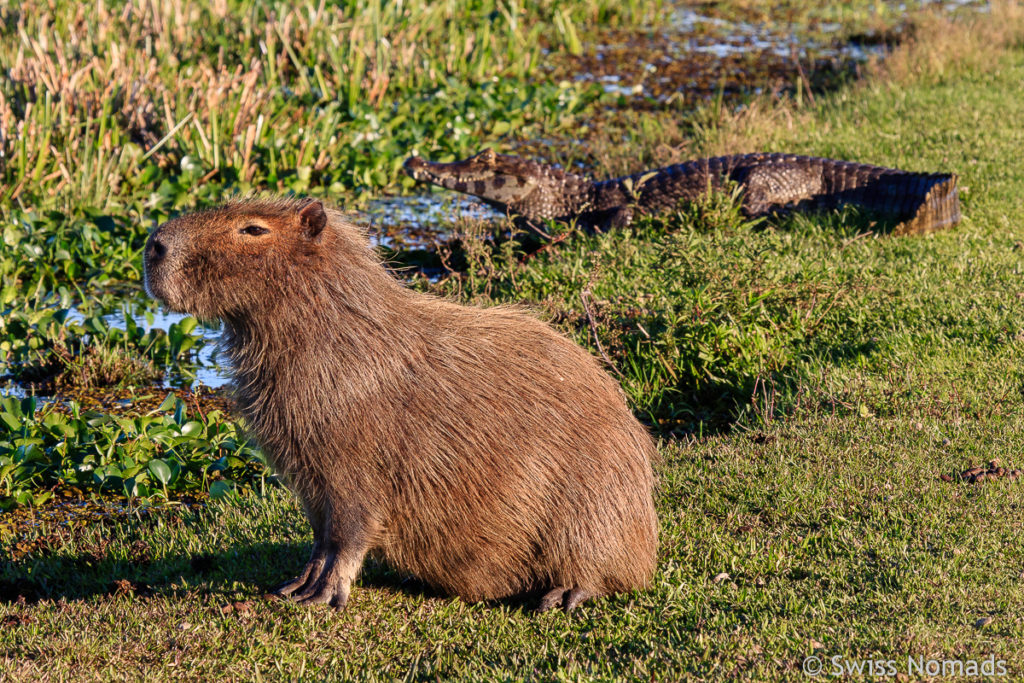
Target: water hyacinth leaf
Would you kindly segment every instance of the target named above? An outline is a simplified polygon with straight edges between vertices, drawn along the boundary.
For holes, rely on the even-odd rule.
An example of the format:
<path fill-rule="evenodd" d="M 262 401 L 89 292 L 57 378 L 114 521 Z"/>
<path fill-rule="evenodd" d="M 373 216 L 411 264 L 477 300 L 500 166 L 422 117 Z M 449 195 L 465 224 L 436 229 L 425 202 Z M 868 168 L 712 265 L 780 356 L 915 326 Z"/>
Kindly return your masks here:
<path fill-rule="evenodd" d="M 192 337 L 185 337 L 176 343 L 172 341 L 170 350 L 172 356 L 177 357 L 186 353 L 193 348 L 196 342 L 196 339 Z"/>
<path fill-rule="evenodd" d="M 155 479 L 160 482 L 161 485 L 165 486 L 171 481 L 172 475 L 171 467 L 162 459 L 153 459 L 148 464 L 148 469 Z"/>
<path fill-rule="evenodd" d="M 20 419 L 10 412 L 4 411 L 6 412 L 0 413 L 0 417 L 10 430 L 20 430 L 22 426 L 22 423 Z"/>
<path fill-rule="evenodd" d="M 187 316 L 175 324 L 183 335 L 191 334 L 192 332 L 198 324 L 198 319 L 192 316 Z"/>
<path fill-rule="evenodd" d="M 196 421 L 191 421 L 182 426 L 181 431 L 182 436 L 192 437 L 203 433 L 204 429 L 204 425 L 200 422 Z"/>
<path fill-rule="evenodd" d="M 97 430 L 112 422 L 115 422 L 115 418 L 111 415 L 100 413 L 90 412 L 85 414 L 85 420 L 87 425 L 92 428 Z"/>
<path fill-rule="evenodd" d="M 9 397 L 0 402 L 0 406 L 2 406 L 4 412 L 12 415 L 15 417 L 20 419 L 23 415 L 20 401 L 13 397 Z"/>
<path fill-rule="evenodd" d="M 100 316 L 93 316 L 87 320 L 85 325 L 86 329 L 98 335 L 103 336 L 108 333 L 109 329 L 105 322 Z"/>
<path fill-rule="evenodd" d="M 24 463 L 32 461 L 41 461 L 45 460 L 45 454 L 40 447 L 38 443 L 29 443 L 20 446 L 15 450 L 14 461 L 18 463 Z"/>
<path fill-rule="evenodd" d="M 51 412 L 42 419 L 42 424 L 48 428 L 53 428 L 59 425 L 67 425 L 67 418 L 59 413 Z"/>
<path fill-rule="evenodd" d="M 180 478 L 182 470 L 182 466 L 176 458 L 176 454 L 174 458 L 166 461 L 167 464 L 170 470 L 170 476 L 169 483 L 176 482 Z"/>
<path fill-rule="evenodd" d="M 123 478 L 132 478 L 137 476 L 144 468 L 140 465 L 133 465 L 126 467 L 122 467 L 121 474 Z"/>
<path fill-rule="evenodd" d="M 138 495 L 138 483 L 134 477 L 130 477 L 122 480 L 122 486 L 124 494 L 128 497 L 133 497 Z"/>

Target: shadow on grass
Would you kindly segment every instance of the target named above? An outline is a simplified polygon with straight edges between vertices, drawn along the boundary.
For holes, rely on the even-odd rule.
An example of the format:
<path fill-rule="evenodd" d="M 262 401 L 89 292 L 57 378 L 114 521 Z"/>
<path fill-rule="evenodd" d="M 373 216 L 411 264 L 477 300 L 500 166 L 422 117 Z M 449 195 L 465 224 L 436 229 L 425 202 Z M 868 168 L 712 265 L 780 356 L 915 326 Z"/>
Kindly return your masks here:
<path fill-rule="evenodd" d="M 152 595 L 173 592 L 178 585 L 200 586 L 210 593 L 235 592 L 237 583 L 249 584 L 267 593 L 299 572 L 309 552 L 309 543 L 263 543 L 230 548 L 220 553 L 185 554 L 171 555 L 155 560 L 133 560 L 97 556 L 89 552 L 72 555 L 53 554 L 29 556 L 17 561 L 4 561 L 0 566 L 0 603 L 24 602 L 33 603 L 42 600 L 78 600 L 130 591 L 140 595 Z M 426 586 L 407 581 L 401 575 L 372 560 L 367 560 L 360 580 L 360 584 L 426 594 L 431 590 Z"/>
<path fill-rule="evenodd" d="M 181 554 L 150 561 L 133 562 L 122 559 L 98 558 L 92 554 L 31 556 L 16 562 L 8 560 L 0 563 L 0 604 L 34 604 L 41 601 L 86 600 L 130 593 L 140 597 L 171 596 L 180 591 L 183 585 L 193 587 L 206 594 L 230 599 L 238 597 L 240 584 L 249 586 L 256 594 L 271 599 L 278 599 L 268 595 L 278 586 L 299 573 L 310 551 L 309 543 L 263 543 L 231 548 L 221 553 Z M 367 558 L 355 585 L 361 588 L 402 594 L 415 598 L 446 598 L 446 594 L 373 558 Z M 520 595 L 487 603 L 515 610 L 531 611 L 544 591 L 531 591 Z"/>

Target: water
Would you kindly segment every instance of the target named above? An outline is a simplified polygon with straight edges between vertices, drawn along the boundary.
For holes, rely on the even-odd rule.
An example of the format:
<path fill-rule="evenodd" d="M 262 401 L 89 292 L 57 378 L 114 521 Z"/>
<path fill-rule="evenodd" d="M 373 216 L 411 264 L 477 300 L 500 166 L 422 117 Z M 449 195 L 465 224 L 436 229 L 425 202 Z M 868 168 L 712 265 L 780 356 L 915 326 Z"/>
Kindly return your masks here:
<path fill-rule="evenodd" d="M 797 74 L 796 59 L 807 65 L 824 59 L 835 64 L 835 69 L 885 54 L 885 45 L 850 42 L 836 44 L 818 42 L 796 31 L 772 25 L 728 20 L 701 14 L 690 7 L 679 7 L 671 11 L 667 25 L 644 37 L 628 34 L 619 41 L 596 45 L 593 56 L 580 59 L 581 70 L 573 77 L 578 81 L 596 81 L 607 93 L 628 99 L 635 98 L 664 103 L 682 98 L 708 100 L 728 80 L 730 92 L 757 92 L 760 84 L 789 73 L 785 78 L 791 81 Z"/>
<path fill-rule="evenodd" d="M 218 351 L 221 331 L 219 323 L 206 323 L 200 321 L 190 334 L 194 337 L 199 337 L 204 343 L 195 354 L 194 365 L 191 369 L 194 376 L 194 381 L 210 388 L 222 387 L 230 381 L 229 369 L 218 361 Z M 121 309 L 101 315 L 107 325 L 122 330 L 126 328 L 125 313 L 131 316 L 139 327 L 145 332 L 155 329 L 166 331 L 175 323 L 179 323 L 189 316 L 162 310 L 153 300 L 137 295 L 123 301 Z M 180 386 L 190 384 L 192 380 L 183 374 L 170 370 L 164 381 L 173 386 Z M 67 320 L 81 323 L 86 319 L 77 308 L 72 308 Z"/>
<path fill-rule="evenodd" d="M 451 226 L 463 220 L 477 221 L 497 218 L 501 215 L 489 206 L 469 196 L 446 192 L 410 196 L 388 197 L 371 200 L 364 211 L 354 217 L 359 224 L 367 226 L 374 245 L 393 249 L 432 248 L 435 244 L 451 238 Z"/>
<path fill-rule="evenodd" d="M 5 397 L 12 396 L 19 399 L 26 398 L 31 393 L 11 380 L 7 380 L 4 384 L 0 384 L 0 397 Z"/>

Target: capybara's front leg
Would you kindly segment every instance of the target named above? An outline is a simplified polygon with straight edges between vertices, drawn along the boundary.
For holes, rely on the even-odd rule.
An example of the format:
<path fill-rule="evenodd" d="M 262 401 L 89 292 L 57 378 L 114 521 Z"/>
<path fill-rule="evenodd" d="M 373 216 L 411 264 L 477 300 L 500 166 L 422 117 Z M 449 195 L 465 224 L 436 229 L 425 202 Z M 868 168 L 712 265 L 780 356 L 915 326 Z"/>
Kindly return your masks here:
<path fill-rule="evenodd" d="M 337 609 L 343 609 L 348 601 L 351 584 L 358 574 L 377 528 L 363 509 L 351 507 L 327 510 L 325 517 L 322 552 L 315 567 L 310 567 L 310 573 L 303 586 L 291 595 L 291 599 L 304 604 L 327 604 Z"/>
<path fill-rule="evenodd" d="M 313 530 L 314 542 L 310 558 L 297 577 L 280 585 L 274 589 L 275 593 L 282 596 L 288 596 L 304 590 L 320 575 L 326 561 L 327 547 L 325 532 L 327 526 L 325 512 L 322 504 L 315 504 L 309 500 L 304 503 L 305 512 Z"/>

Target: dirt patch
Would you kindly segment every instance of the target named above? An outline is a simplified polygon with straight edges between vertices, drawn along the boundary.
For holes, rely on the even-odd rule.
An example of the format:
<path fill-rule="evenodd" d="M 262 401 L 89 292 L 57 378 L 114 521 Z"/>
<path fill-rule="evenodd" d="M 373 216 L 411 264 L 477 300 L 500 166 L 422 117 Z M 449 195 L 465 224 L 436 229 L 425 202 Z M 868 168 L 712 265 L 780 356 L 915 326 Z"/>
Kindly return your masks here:
<path fill-rule="evenodd" d="M 999 479 L 1017 480 L 1023 472 L 1019 469 L 1011 469 L 1001 466 L 1000 460 L 991 460 L 987 466 L 972 466 L 954 475 L 943 474 L 939 476 L 942 481 L 951 482 L 955 481 L 978 484 Z"/>

